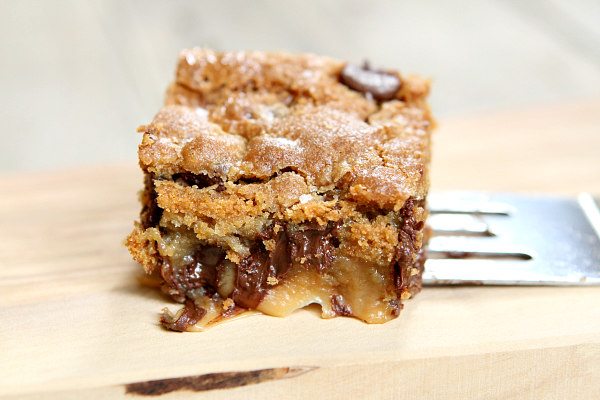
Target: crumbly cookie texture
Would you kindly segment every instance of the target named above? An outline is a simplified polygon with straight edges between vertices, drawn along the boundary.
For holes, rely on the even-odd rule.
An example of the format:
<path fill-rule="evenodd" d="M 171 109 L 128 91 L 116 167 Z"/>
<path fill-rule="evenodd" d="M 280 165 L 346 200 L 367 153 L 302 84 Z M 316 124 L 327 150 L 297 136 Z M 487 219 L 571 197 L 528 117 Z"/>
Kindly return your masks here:
<path fill-rule="evenodd" d="M 352 316 L 369 323 L 381 323 L 397 317 L 404 301 L 420 291 L 424 259 L 424 224 L 427 214 L 425 203 L 429 185 L 430 133 L 433 123 L 426 99 L 430 84 L 419 77 L 350 64 L 317 55 L 255 52 L 217 52 L 205 49 L 192 49 L 181 52 L 175 80 L 168 89 L 165 104 L 150 124 L 138 128 L 144 137 L 139 147 L 139 163 L 145 175 L 145 187 L 141 194 L 142 212 L 126 242 L 132 255 L 171 298 L 185 305 L 175 314 L 165 311 L 160 320 L 166 328 L 179 331 L 198 330 L 251 309 L 281 317 L 312 303 L 320 304 L 323 317 Z"/>

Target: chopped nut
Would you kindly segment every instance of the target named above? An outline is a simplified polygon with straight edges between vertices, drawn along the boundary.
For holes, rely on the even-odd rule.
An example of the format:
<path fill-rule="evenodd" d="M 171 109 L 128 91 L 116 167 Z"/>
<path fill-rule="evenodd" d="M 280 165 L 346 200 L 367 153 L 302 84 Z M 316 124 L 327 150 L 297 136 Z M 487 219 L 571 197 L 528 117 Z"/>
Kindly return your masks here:
<path fill-rule="evenodd" d="M 235 305 L 234 301 L 230 298 L 226 298 L 228 299 L 224 300 L 222 305 L 224 310 L 227 310 L 233 308 Z"/>
<path fill-rule="evenodd" d="M 267 278 L 267 284 L 271 285 L 272 286 L 277 285 L 279 282 L 277 278 L 270 276 L 268 277 Z"/>

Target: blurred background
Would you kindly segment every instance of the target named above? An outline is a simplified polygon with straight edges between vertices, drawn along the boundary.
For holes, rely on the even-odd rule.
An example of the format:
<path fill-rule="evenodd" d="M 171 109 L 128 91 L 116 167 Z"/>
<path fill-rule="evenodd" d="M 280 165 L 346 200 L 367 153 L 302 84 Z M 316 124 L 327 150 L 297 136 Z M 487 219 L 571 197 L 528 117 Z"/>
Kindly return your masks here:
<path fill-rule="evenodd" d="M 163 93 L 173 75 L 176 57 L 181 47 L 204 46 L 225 50 L 250 49 L 301 51 L 320 53 L 354 61 L 369 59 L 374 64 L 433 77 L 434 88 L 431 100 L 434 112 L 441 120 L 543 104 L 557 105 L 600 96 L 600 1 L 594 0 L 377 1 L 341 0 L 202 1 L 112 0 L 85 1 L 71 0 L 36 1 L 32 0 L 1 0 L 0 5 L 0 123 L 0 171 L 60 169 L 72 166 L 136 161 L 136 148 L 140 138 L 135 129 L 139 124 L 149 121 L 161 105 Z"/>

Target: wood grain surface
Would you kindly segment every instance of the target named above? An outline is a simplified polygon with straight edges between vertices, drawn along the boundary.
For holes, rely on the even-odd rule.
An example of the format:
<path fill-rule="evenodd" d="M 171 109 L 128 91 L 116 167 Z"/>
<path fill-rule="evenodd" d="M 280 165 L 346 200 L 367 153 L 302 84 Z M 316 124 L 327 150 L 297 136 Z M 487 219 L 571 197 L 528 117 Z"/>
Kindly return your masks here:
<path fill-rule="evenodd" d="M 141 176 L 135 165 L 115 165 L 69 171 L 4 175 L 0 181 L 0 398 L 102 399 L 159 397 L 152 398 L 271 399 L 293 398 L 364 399 L 595 399 L 600 395 L 600 287 L 574 288 L 548 288 L 450 287 L 428 288 L 407 304 L 399 319 L 383 325 L 368 325 L 353 319 L 322 320 L 315 309 L 302 310 L 285 319 L 257 315 L 235 320 L 202 333 L 173 333 L 160 328 L 156 319 L 163 306 L 177 307 L 161 294 L 138 283 L 139 270 L 121 244 L 139 210 L 135 193 L 141 186 Z M 435 137 L 433 189 L 509 190 L 572 194 L 585 190 L 600 195 L 600 101 L 483 116 L 478 118 L 442 121 Z"/>

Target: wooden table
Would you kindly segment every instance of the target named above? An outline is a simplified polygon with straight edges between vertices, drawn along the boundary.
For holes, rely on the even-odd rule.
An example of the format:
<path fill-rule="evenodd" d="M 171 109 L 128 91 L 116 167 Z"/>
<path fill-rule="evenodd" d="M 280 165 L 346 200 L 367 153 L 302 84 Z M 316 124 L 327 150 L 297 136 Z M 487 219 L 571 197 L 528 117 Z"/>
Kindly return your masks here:
<path fill-rule="evenodd" d="M 511 288 L 483 287 L 429 288 L 408 303 L 400 318 L 384 325 L 368 325 L 353 319 L 322 320 L 314 310 L 302 310 L 285 319 L 255 315 L 227 323 L 203 333 L 174 333 L 160 329 L 156 315 L 168 301 L 156 291 L 137 284 L 138 269 L 121 243 L 138 211 L 135 193 L 141 186 L 141 177 L 135 166 L 108 166 L 81 170 L 2 176 L 0 185 L 0 398 L 108 399 L 140 396 L 130 392 L 174 389 L 163 398 L 268 399 L 294 398 L 363 399 L 588 399 L 600 397 L 600 287 L 576 288 Z M 600 100 L 583 103 L 441 122 L 435 138 L 433 185 L 435 189 L 511 190 L 571 194 L 586 190 L 600 195 Z M 124 386 L 131 383 L 197 376 L 147 385 Z"/>

